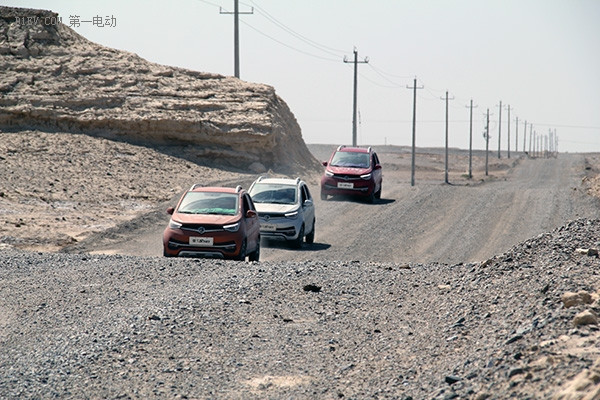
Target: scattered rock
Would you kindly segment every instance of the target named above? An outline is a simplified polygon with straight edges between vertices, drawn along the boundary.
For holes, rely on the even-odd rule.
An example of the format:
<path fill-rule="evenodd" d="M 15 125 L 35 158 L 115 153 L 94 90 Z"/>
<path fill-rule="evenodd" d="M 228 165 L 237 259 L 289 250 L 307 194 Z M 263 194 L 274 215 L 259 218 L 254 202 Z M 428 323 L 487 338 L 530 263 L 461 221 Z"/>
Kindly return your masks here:
<path fill-rule="evenodd" d="M 561 296 L 561 300 L 563 303 L 565 308 L 568 308 L 580 305 L 591 304 L 593 301 L 591 294 L 586 291 L 580 291 L 576 293 L 570 292 L 565 293 Z"/>
<path fill-rule="evenodd" d="M 598 317 L 594 313 L 589 310 L 586 310 L 576 315 L 573 319 L 573 323 L 575 326 L 588 325 L 597 325 L 598 323 Z"/>
<path fill-rule="evenodd" d="M 577 248 L 576 251 L 576 253 L 589 256 L 593 256 L 598 257 L 599 255 L 599 250 L 595 248 Z"/>
<path fill-rule="evenodd" d="M 564 385 L 562 390 L 557 393 L 553 398 L 553 400 L 596 400 L 600 398 L 600 358 L 595 361 L 592 367 L 580 373 Z"/>
<path fill-rule="evenodd" d="M 455 376 L 450 375 L 445 377 L 445 382 L 449 384 L 450 385 L 452 385 L 462 380 L 460 379 L 462 378 Z"/>
<path fill-rule="evenodd" d="M 525 370 L 522 368 L 518 367 L 510 370 L 508 374 L 508 377 L 511 378 L 514 376 L 519 375 L 525 373 Z"/>
<path fill-rule="evenodd" d="M 523 335 L 518 334 L 514 336 L 513 336 L 506 341 L 505 344 L 507 344 L 507 345 L 515 342 L 523 338 Z"/>
<path fill-rule="evenodd" d="M 308 284 L 303 287 L 303 289 L 304 291 L 311 292 L 319 293 L 321 291 L 321 287 L 313 284 Z"/>

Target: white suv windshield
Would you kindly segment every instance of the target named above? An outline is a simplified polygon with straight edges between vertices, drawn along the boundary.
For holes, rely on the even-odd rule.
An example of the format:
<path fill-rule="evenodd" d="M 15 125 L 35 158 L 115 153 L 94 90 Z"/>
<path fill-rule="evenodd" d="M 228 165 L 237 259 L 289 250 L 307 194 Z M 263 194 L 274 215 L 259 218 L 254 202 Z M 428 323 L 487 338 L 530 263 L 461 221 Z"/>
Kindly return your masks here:
<path fill-rule="evenodd" d="M 185 196 L 176 212 L 187 214 L 206 214 L 229 215 L 234 215 L 237 213 L 238 205 L 238 195 L 230 193 L 210 192 L 188 192 Z"/>
<path fill-rule="evenodd" d="M 295 185 L 261 183 L 257 183 L 251 188 L 250 195 L 255 203 L 287 204 L 295 204 L 297 200 L 297 189 Z"/>
<path fill-rule="evenodd" d="M 343 167 L 364 168 L 368 168 L 370 164 L 370 158 L 368 153 L 357 152 L 353 152 L 337 151 L 334 155 L 329 165 Z"/>

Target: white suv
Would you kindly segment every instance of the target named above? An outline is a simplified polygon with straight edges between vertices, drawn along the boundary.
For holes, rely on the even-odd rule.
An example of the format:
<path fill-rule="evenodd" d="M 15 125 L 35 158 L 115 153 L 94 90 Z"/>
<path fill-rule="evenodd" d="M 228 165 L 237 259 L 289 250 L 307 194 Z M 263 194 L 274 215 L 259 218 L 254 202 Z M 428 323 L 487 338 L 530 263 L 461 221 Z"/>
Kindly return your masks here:
<path fill-rule="evenodd" d="M 301 248 L 306 236 L 306 243 L 313 243 L 315 235 L 315 209 L 313 200 L 307 185 L 302 179 L 267 178 L 261 176 L 250 186 L 249 193 L 259 214 L 261 237 L 289 240 L 295 248 Z"/>

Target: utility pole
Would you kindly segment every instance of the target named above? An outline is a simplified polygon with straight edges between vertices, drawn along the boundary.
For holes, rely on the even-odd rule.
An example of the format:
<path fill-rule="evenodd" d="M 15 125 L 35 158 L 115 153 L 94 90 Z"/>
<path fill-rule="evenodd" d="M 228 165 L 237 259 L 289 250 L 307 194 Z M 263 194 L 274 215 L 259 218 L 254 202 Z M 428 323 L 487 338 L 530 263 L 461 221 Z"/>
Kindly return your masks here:
<path fill-rule="evenodd" d="M 239 14 L 253 14 L 253 7 L 250 12 L 239 12 L 239 5 L 238 7 L 239 0 L 234 0 L 234 13 L 223 11 L 220 6 L 220 14 L 234 14 L 234 76 L 239 79 L 240 78 L 239 57 Z"/>
<path fill-rule="evenodd" d="M 508 147 L 507 148 L 507 158 L 511 159 L 510 158 L 510 120 L 511 122 L 510 116 L 510 112 L 511 108 L 509 104 L 507 108 L 508 112 L 508 123 L 507 140 L 508 138 L 507 143 Z"/>
<path fill-rule="evenodd" d="M 532 148 L 533 130 L 533 124 L 530 123 L 530 127 L 529 144 L 529 153 L 531 157 L 533 156 L 532 152 Z"/>
<path fill-rule="evenodd" d="M 354 81 L 353 102 L 352 133 L 352 145 L 357 147 L 357 118 L 356 120 L 357 112 L 357 79 L 358 71 L 357 67 L 359 63 L 368 63 L 368 56 L 362 61 L 358 61 L 358 52 L 355 47 L 353 51 L 354 55 L 354 61 L 348 61 L 347 57 L 344 57 L 344 63 L 354 63 Z"/>
<path fill-rule="evenodd" d="M 501 115 L 502 107 L 502 103 L 500 100 L 499 105 L 499 116 L 498 123 L 499 131 L 498 136 L 499 134 L 498 141 L 498 157 L 500 160 L 501 156 Z"/>
<path fill-rule="evenodd" d="M 470 180 L 472 177 L 472 134 L 473 112 L 473 108 L 478 106 L 473 106 L 473 101 L 471 98 L 470 102 L 470 106 L 465 106 L 470 108 L 470 124 L 469 145 L 469 165 L 468 176 Z"/>
<path fill-rule="evenodd" d="M 449 100 L 453 100 L 454 98 L 449 99 L 448 95 L 448 91 L 446 91 L 445 98 L 440 98 L 443 100 L 445 99 L 446 107 L 446 113 L 445 134 L 445 183 L 449 184 L 448 175 L 448 122 L 448 104 Z"/>
<path fill-rule="evenodd" d="M 527 121 L 525 121 L 524 124 L 523 144 L 523 153 L 527 152 L 526 151 L 526 143 L 527 125 Z"/>
<path fill-rule="evenodd" d="M 486 120 L 486 128 L 485 132 L 486 146 L 486 156 L 485 171 L 485 175 L 488 176 L 488 169 L 489 149 L 489 108 L 487 109 Z"/>
<path fill-rule="evenodd" d="M 516 137 L 515 138 L 515 152 L 518 153 L 518 121 L 518 117 L 516 117 L 515 132 Z"/>
<path fill-rule="evenodd" d="M 411 186 L 415 186 L 415 165 L 416 143 L 416 90 L 425 88 L 423 85 L 419 87 L 417 85 L 417 78 L 414 79 L 413 87 L 407 86 L 407 89 L 413 89 L 413 110 L 412 133 L 412 149 L 411 172 Z"/>

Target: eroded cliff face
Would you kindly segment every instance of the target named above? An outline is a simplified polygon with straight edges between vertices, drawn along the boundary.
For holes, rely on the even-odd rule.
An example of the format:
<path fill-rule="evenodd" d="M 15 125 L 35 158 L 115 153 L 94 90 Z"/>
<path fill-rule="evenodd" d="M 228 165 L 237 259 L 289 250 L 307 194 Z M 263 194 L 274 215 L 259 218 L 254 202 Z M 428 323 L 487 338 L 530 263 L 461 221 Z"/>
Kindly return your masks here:
<path fill-rule="evenodd" d="M 271 86 L 245 82 L 236 78 L 151 63 L 132 53 L 109 48 L 90 42 L 59 21 L 58 15 L 50 11 L 0 7 L 0 125 L 0 129 L 8 131 L 31 130 L 74 132 L 150 145 L 188 145 L 187 152 L 207 162 L 213 161 L 240 167 L 252 166 L 259 173 L 262 168 L 297 172 L 317 169 L 320 165 L 309 152 L 302 138 L 300 128 L 293 114 Z"/>

